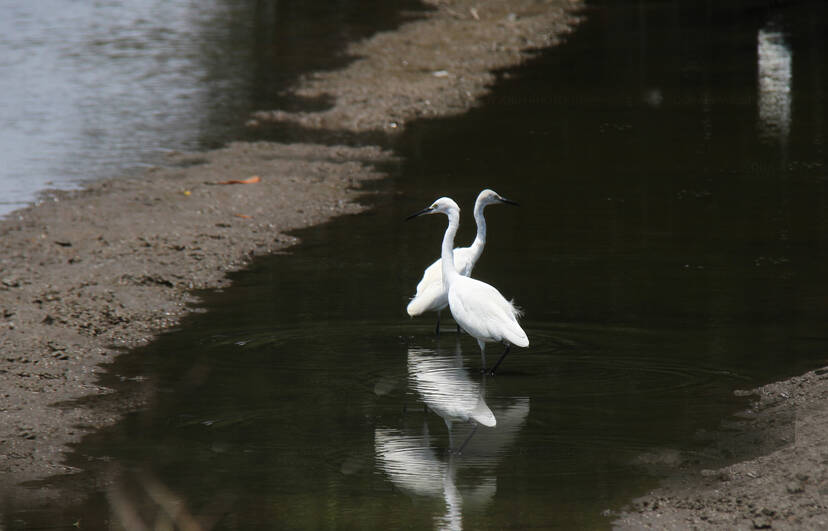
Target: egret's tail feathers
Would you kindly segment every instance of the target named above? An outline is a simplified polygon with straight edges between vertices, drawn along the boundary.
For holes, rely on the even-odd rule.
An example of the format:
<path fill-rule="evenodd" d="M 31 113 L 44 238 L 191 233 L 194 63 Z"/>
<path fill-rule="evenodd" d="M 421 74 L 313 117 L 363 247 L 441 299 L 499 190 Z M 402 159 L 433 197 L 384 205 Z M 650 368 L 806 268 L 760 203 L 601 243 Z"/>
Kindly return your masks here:
<path fill-rule="evenodd" d="M 514 299 L 513 299 L 509 301 L 509 302 L 512 308 L 512 312 L 515 318 L 518 319 L 522 317 L 523 317 L 524 313 L 522 308 L 515 304 Z"/>
<path fill-rule="evenodd" d="M 517 319 L 523 316 L 523 312 L 521 308 L 514 304 L 514 300 L 510 300 L 509 303 L 510 308 L 515 320 L 511 324 L 510 329 L 505 335 L 507 340 L 513 345 L 521 347 L 528 347 L 529 343 L 527 335 L 517 322 Z"/>

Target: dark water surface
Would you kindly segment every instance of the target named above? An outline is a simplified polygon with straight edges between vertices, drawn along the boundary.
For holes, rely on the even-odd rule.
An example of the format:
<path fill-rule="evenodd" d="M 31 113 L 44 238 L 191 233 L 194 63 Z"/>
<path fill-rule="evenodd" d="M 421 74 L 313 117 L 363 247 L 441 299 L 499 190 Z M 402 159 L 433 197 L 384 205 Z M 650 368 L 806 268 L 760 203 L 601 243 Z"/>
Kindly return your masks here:
<path fill-rule="evenodd" d="M 481 107 L 462 117 L 416 123 L 393 145 L 405 159 L 379 187 L 372 211 L 298 233 L 304 242 L 289 254 L 258 260 L 224 292 L 205 294 L 205 310 L 143 350 L 120 358 L 104 383 L 151 396 L 148 407 L 79 444 L 70 464 L 93 471 L 55 481 L 88 487 L 102 471 L 117 479 L 110 488 L 98 487 L 84 503 L 42 514 L 11 512 L 8 529 L 79 520 L 93 529 L 136 513 L 152 523 L 162 520 L 165 505 L 182 499 L 191 513 L 210 518 L 221 529 L 410 528 L 416 529 L 605 528 L 612 521 L 603 511 L 620 507 L 678 465 L 705 456 L 704 434 L 743 405 L 731 392 L 795 374 L 828 361 L 828 235 L 825 140 L 825 8 L 819 3 L 728 2 L 699 7 L 697 2 L 592 3 L 585 22 L 565 44 L 504 75 Z M 450 331 L 434 338 L 432 316 L 410 320 L 403 311 L 424 267 L 437 257 L 445 219 L 436 215 L 404 223 L 401 219 L 442 195 L 452 196 L 465 208 L 459 241 L 472 240 L 471 206 L 477 191 L 488 186 L 523 205 L 489 207 L 489 243 L 474 273 L 522 305 L 531 347 L 512 351 L 496 378 L 482 378 L 476 342 Z M 448 450 L 468 441 L 459 456 Z"/>

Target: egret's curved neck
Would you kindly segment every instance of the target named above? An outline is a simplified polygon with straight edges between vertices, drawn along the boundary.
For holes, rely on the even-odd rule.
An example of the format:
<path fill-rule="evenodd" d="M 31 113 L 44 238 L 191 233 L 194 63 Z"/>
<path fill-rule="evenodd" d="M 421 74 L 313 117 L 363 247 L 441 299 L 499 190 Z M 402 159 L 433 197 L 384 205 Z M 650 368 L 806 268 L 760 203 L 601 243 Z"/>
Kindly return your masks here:
<path fill-rule="evenodd" d="M 486 241 L 486 223 L 484 215 L 485 204 L 481 201 L 477 201 L 474 208 L 474 216 L 477 227 L 477 233 L 475 239 L 470 247 L 471 251 L 471 265 L 473 266 L 482 254 Z"/>
<path fill-rule="evenodd" d="M 459 224 L 459 211 L 455 210 L 450 210 L 447 214 L 449 222 L 442 243 L 441 253 L 443 278 L 445 286 L 448 287 L 451 283 L 460 274 L 455 270 L 453 251 L 455 238 Z"/>

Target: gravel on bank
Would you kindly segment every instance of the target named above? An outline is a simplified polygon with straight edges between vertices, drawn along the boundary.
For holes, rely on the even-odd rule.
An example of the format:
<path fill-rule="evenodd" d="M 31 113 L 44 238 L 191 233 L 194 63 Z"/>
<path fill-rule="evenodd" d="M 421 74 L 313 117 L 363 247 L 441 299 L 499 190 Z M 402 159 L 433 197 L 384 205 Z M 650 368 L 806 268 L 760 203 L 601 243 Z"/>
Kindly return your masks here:
<path fill-rule="evenodd" d="M 459 114 L 474 106 L 488 91 L 495 78 L 493 71 L 521 63 L 533 51 L 559 44 L 573 30 L 579 19 L 576 10 L 582 6 L 581 0 L 426 0 L 434 9 L 425 19 L 410 22 L 391 32 L 384 32 L 350 46 L 346 52 L 357 59 L 344 69 L 313 74 L 302 79 L 293 90 L 297 95 L 330 100 L 330 107 L 322 111 L 293 113 L 280 110 L 265 110 L 255 113 L 247 125 L 254 127 L 263 122 L 288 122 L 314 129 L 343 130 L 351 132 L 382 131 L 391 134 L 401 131 L 408 121 L 418 118 Z"/>
<path fill-rule="evenodd" d="M 705 453 L 709 462 L 689 465 L 671 476 L 659 488 L 634 502 L 614 523 L 615 528 L 621 530 L 656 529 L 662 530 L 711 529 L 743 530 L 758 529 L 828 529 L 828 398 L 828 367 L 748 391 L 736 391 L 739 395 L 752 397 L 752 406 L 737 417 L 726 421 L 720 432 L 709 435 L 711 444 Z M 697 458 L 688 456 L 687 462 L 694 462 Z"/>
<path fill-rule="evenodd" d="M 85 432 L 117 420 L 111 413 L 66 405 L 82 396 L 109 392 L 96 383 L 100 367 L 123 349 L 149 342 L 158 332 L 177 323 L 195 300 L 189 290 L 224 286 L 227 272 L 243 267 L 253 256 L 286 248 L 297 240 L 286 232 L 363 210 L 357 201 L 362 182 L 383 177 L 371 164 L 392 159 L 390 154 L 375 147 L 353 148 L 263 143 L 238 143 L 210 153 L 172 155 L 170 168 L 156 168 L 139 179 L 99 181 L 83 191 L 51 193 L 38 206 L 18 211 L 0 223 L 4 251 L 0 263 L 0 418 L 0 468 L 6 485 L 71 471 L 62 465 L 62 452 Z M 216 184 L 230 180 L 252 179 L 252 184 Z"/>

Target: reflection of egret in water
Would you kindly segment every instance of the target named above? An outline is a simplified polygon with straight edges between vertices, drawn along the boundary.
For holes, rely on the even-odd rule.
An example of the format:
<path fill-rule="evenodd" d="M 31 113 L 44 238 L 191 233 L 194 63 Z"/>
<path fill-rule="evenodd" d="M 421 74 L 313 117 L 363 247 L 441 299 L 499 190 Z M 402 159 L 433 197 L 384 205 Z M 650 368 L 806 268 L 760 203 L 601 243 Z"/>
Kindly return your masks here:
<path fill-rule="evenodd" d="M 521 428 L 525 422 L 530 410 L 530 402 L 528 397 L 515 397 L 493 406 L 495 415 L 497 419 L 497 428 L 489 430 L 481 430 L 474 438 L 469 441 L 463 451 L 463 465 L 469 467 L 489 469 L 499 462 L 503 455 L 511 449 L 515 442 Z"/>
<path fill-rule="evenodd" d="M 471 379 L 468 372 L 462 365 L 462 354 L 458 340 L 454 356 L 437 355 L 431 350 L 416 348 L 408 348 L 408 373 L 412 388 L 420 395 L 427 406 L 444 420 L 448 429 L 451 450 L 461 451 L 470 438 L 475 432 L 479 423 L 489 428 L 496 425 L 496 418 L 484 400 L 485 378 L 479 383 Z M 453 422 L 473 422 L 472 431 L 460 448 L 455 448 L 453 438 Z"/>
<path fill-rule="evenodd" d="M 404 435 L 396 430 L 376 428 L 375 433 L 375 450 L 378 460 L 378 465 L 398 488 L 412 494 L 430 497 L 442 497 L 447 505 L 445 513 L 437 519 L 437 529 L 462 530 L 462 500 L 455 483 L 457 464 L 455 455 L 450 452 L 447 461 L 441 460 L 430 443 L 428 428 L 424 425 L 423 434 L 414 436 Z M 492 497 L 495 489 L 493 480 L 483 484 L 482 493 L 488 500 Z"/>
<path fill-rule="evenodd" d="M 464 440 L 461 447 L 466 458 L 473 457 L 483 459 L 479 464 L 485 464 L 499 458 L 503 449 L 511 445 L 529 413 L 529 398 L 519 397 L 498 401 L 493 412 L 485 401 L 486 377 L 482 375 L 479 383 L 471 378 L 469 371 L 463 367 L 462 354 L 458 340 L 453 354 L 449 355 L 434 350 L 414 347 L 408 349 L 408 372 L 410 385 L 420 396 L 429 409 L 442 417 L 449 429 L 450 445 L 453 449 L 453 435 L 464 435 L 463 428 L 471 432 Z M 493 429 L 487 429 L 475 435 L 478 423 Z M 459 426 L 454 425 L 460 421 L 464 422 Z"/>
<path fill-rule="evenodd" d="M 429 408 L 443 418 L 449 430 L 450 447 L 454 448 L 453 439 L 463 435 L 462 451 L 440 452 L 433 444 L 427 423 L 423 421 L 422 430 L 415 434 L 403 430 L 380 428 L 375 429 L 375 449 L 378 466 L 398 488 L 410 494 L 444 499 L 446 511 L 435 519 L 435 526 L 439 529 L 462 530 L 463 509 L 483 508 L 491 502 L 497 490 L 495 471 L 497 464 L 514 441 L 529 412 L 529 398 L 513 398 L 495 406 L 493 412 L 485 401 L 485 377 L 479 382 L 472 379 L 469 372 L 462 367 L 462 355 L 458 340 L 456 352 L 448 355 L 430 349 L 408 348 L 408 369 L 409 383 Z M 457 481 L 459 469 L 463 471 L 461 483 Z M 477 430 L 478 423 L 490 428 Z"/>
<path fill-rule="evenodd" d="M 757 38 L 758 72 L 758 110 L 763 134 L 769 137 L 774 137 L 784 143 L 787 139 L 790 130 L 791 114 L 792 54 L 784 36 L 781 32 L 763 28 L 759 30 Z"/>

